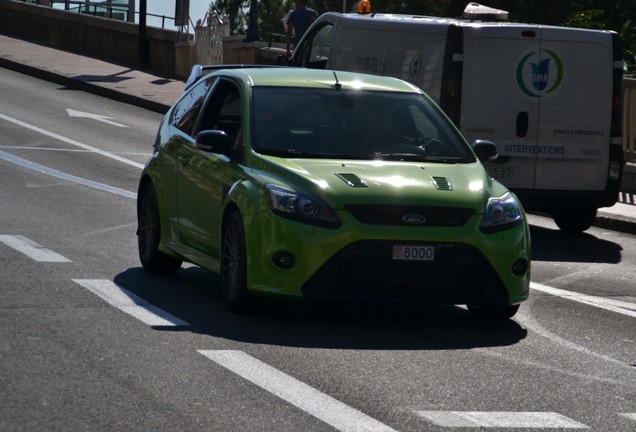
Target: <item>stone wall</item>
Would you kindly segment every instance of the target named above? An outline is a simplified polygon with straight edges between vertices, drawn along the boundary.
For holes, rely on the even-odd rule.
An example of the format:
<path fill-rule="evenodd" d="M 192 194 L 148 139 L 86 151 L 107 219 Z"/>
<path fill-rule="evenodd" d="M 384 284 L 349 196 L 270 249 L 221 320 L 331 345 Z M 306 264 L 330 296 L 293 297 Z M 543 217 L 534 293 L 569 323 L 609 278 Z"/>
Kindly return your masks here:
<path fill-rule="evenodd" d="M 55 45 L 65 49 L 76 50 L 96 57 L 129 64 L 139 64 L 139 52 L 138 25 L 131 23 L 72 12 L 10 0 L 0 0 L 0 32 L 10 35 Z M 147 41 L 149 49 L 149 69 L 163 73 L 174 74 L 176 70 L 175 59 L 175 45 L 178 41 L 178 35 L 176 31 L 147 27 Z"/>

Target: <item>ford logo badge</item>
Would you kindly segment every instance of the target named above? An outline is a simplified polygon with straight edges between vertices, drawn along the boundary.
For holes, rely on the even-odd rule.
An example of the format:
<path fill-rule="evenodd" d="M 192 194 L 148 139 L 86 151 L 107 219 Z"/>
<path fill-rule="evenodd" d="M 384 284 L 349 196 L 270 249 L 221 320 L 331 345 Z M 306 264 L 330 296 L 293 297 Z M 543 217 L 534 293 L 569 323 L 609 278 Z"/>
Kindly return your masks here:
<path fill-rule="evenodd" d="M 403 222 L 404 222 L 411 225 L 418 225 L 422 224 L 426 221 L 426 217 L 422 215 L 418 214 L 407 214 L 402 217 Z"/>

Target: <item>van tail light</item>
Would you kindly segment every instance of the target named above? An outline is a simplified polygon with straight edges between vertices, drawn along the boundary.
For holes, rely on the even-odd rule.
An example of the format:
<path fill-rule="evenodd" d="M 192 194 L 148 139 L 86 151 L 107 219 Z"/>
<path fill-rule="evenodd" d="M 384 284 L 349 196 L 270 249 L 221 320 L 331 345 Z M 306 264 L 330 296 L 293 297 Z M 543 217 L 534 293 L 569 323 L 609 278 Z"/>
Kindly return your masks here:
<path fill-rule="evenodd" d="M 441 107 L 453 122 L 457 128 L 460 128 L 462 88 L 463 50 L 463 35 L 461 27 L 453 25 L 449 27 L 447 35 L 447 48 L 444 60 L 443 77 L 439 103 Z"/>

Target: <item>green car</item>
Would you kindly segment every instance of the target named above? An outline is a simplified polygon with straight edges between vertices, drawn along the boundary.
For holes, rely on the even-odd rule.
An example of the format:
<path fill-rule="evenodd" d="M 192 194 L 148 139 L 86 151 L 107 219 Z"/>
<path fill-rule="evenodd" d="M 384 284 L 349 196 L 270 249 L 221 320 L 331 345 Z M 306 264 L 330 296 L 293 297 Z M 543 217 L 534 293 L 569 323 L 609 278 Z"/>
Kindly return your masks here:
<path fill-rule="evenodd" d="M 488 141 L 476 141 L 471 147 L 443 112 L 418 87 L 394 78 L 333 71 L 286 68 L 217 68 L 195 66 L 184 93 L 163 119 L 154 146 L 154 151 L 141 176 L 138 195 L 138 243 L 142 267 L 153 272 L 176 272 L 185 260 L 221 275 L 223 296 L 231 310 L 241 310 L 254 294 L 302 298 L 365 299 L 467 305 L 472 312 L 484 317 L 509 318 L 528 296 L 530 275 L 530 236 L 525 214 L 516 197 L 488 175 L 479 160 L 496 159 L 496 147 Z"/>

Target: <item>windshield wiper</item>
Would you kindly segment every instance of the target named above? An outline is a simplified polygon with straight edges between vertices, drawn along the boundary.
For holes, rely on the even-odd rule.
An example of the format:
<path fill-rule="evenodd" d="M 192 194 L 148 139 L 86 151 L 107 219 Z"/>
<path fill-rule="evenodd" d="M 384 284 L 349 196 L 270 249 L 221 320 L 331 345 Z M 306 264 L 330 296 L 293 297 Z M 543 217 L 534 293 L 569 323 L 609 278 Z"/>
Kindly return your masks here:
<path fill-rule="evenodd" d="M 375 159 L 379 160 L 402 161 L 423 161 L 435 163 L 448 163 L 447 159 L 437 157 L 433 157 L 422 154 L 414 153 L 388 153 L 374 152 L 376 153 L 342 154 L 338 156 L 342 158 L 361 159 Z"/>

